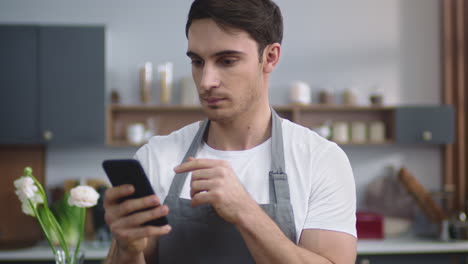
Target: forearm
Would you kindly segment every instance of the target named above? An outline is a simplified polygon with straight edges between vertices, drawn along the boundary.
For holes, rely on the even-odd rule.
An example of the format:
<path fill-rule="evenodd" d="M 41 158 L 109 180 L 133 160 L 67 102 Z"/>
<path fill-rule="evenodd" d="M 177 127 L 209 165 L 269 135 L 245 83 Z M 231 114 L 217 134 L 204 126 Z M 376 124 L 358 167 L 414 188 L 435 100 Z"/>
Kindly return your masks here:
<path fill-rule="evenodd" d="M 113 239 L 106 259 L 104 263 L 107 264 L 124 264 L 128 263 L 131 264 L 146 264 L 145 258 L 143 253 L 136 254 L 130 255 L 132 254 L 127 254 L 118 249 L 115 239 L 114 241 Z"/>
<path fill-rule="evenodd" d="M 315 253 L 300 247 L 287 238 L 273 220 L 259 207 L 254 210 L 252 210 L 250 214 L 242 216 L 240 222 L 237 226 L 249 250 L 257 263 L 331 263 L 331 261 Z"/>

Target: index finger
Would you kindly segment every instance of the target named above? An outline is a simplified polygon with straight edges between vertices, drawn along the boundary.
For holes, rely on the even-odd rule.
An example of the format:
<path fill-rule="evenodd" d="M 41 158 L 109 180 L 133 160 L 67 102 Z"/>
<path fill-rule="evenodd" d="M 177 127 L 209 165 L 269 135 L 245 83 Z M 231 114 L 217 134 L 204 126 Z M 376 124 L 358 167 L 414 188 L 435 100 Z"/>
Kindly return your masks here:
<path fill-rule="evenodd" d="M 220 163 L 224 161 L 212 159 L 196 159 L 192 157 L 190 157 L 187 162 L 185 162 L 175 167 L 174 170 L 177 173 L 189 172 L 192 171 L 202 169 L 210 168 L 220 164 Z"/>
<path fill-rule="evenodd" d="M 134 187 L 132 185 L 128 184 L 123 184 L 125 185 L 121 185 L 113 187 L 107 189 L 104 196 L 104 204 L 105 206 L 115 204 L 117 204 L 121 198 L 131 195 L 134 191 Z"/>

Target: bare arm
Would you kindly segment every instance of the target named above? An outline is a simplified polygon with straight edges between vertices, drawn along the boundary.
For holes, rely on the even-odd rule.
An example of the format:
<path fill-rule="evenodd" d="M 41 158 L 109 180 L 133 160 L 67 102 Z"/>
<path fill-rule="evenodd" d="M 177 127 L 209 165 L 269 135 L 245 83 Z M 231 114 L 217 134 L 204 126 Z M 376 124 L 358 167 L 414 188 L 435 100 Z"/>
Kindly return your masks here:
<path fill-rule="evenodd" d="M 295 244 L 286 237 L 276 224 L 260 207 L 245 190 L 227 162 L 219 160 L 201 159 L 190 158 L 189 161 L 175 168 L 176 172 L 192 171 L 191 191 L 192 205 L 197 206 L 201 204 L 211 204 L 223 219 L 233 224 L 238 228 L 252 255 L 257 263 L 354 263 L 356 256 L 356 240 L 353 236 L 340 232 L 308 229 L 303 231 L 299 245 Z"/>
<path fill-rule="evenodd" d="M 256 262 L 257 263 L 350 263 L 355 263 L 356 253 L 356 238 L 348 234 L 340 232 L 314 229 L 303 230 L 299 244 L 295 244 L 287 238 L 269 216 L 265 214 L 261 208 L 257 206 L 257 208 L 252 208 L 252 213 L 241 217 L 241 221 L 237 226 Z"/>

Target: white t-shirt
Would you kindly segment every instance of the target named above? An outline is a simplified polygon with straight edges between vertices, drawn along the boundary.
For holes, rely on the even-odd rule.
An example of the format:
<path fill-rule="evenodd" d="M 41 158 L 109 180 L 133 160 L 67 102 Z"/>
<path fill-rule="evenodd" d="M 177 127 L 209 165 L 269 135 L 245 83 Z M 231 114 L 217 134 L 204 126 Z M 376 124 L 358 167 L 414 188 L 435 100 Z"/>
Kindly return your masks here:
<path fill-rule="evenodd" d="M 349 161 L 345 153 L 336 144 L 325 139 L 308 129 L 283 118 L 282 124 L 285 164 L 290 190 L 290 196 L 293 209 L 298 242 L 303 229 L 319 229 L 330 230 L 348 233 L 356 237 L 355 217 L 356 203 L 355 182 Z M 166 136 L 155 136 L 134 155 L 140 161 L 150 180 L 156 193 L 163 202 L 166 197 L 175 174 L 173 168 L 180 164 L 192 141 L 199 127 L 199 122 L 195 122 Z M 269 191 L 268 176 L 271 166 L 271 138 L 263 143 L 251 149 L 240 151 L 225 151 L 215 150 L 206 144 L 202 144 L 195 157 L 227 160 L 250 195 L 260 204 L 269 203 Z M 190 199 L 189 185 L 191 174 L 189 174 L 182 190 L 181 198 Z"/>

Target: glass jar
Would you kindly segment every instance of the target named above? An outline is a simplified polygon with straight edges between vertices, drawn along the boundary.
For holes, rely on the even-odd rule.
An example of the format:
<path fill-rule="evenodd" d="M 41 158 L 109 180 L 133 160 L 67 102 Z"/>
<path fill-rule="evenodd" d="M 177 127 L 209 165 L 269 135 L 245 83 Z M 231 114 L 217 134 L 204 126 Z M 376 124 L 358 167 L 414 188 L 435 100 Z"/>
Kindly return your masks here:
<path fill-rule="evenodd" d="M 68 261 L 66 258 L 65 251 L 61 249 L 58 249 L 56 252 L 55 257 L 54 255 L 56 264 L 83 264 L 85 259 L 83 251 L 79 251 L 76 257 L 75 259 L 74 250 L 70 250 L 70 258 Z"/>

